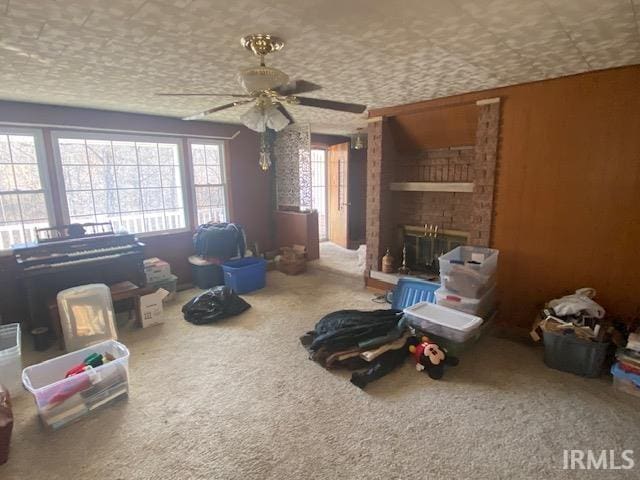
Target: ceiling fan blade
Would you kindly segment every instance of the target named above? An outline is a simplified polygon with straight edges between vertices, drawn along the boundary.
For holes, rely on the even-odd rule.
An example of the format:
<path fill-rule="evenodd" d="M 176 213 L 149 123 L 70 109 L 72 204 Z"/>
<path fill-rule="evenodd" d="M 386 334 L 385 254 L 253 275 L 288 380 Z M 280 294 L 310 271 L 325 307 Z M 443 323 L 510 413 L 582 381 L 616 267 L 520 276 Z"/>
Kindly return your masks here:
<path fill-rule="evenodd" d="M 320 90 L 322 87 L 309 81 L 298 79 L 276 88 L 274 90 L 281 95 L 293 95 L 303 93 L 308 93 L 314 91 Z"/>
<path fill-rule="evenodd" d="M 293 117 L 287 109 L 280 103 L 279 102 L 276 106 L 277 109 L 289 120 L 290 124 L 296 123 Z"/>
<path fill-rule="evenodd" d="M 307 106 L 327 109 L 355 113 L 363 113 L 367 109 L 366 105 L 357 104 L 340 102 L 336 101 L 312 98 L 304 97 L 295 97 L 298 101 L 298 105 Z"/>
<path fill-rule="evenodd" d="M 253 96 L 246 94 L 232 94 L 210 93 L 155 93 L 156 96 L 214 96 L 229 97 L 246 98 L 250 98 Z"/>
<path fill-rule="evenodd" d="M 189 116 L 182 119 L 184 120 L 195 120 L 203 118 L 212 113 L 234 107 L 240 105 L 252 102 L 254 100 L 245 100 L 243 101 L 238 101 L 227 104 L 209 109 L 194 115 Z"/>

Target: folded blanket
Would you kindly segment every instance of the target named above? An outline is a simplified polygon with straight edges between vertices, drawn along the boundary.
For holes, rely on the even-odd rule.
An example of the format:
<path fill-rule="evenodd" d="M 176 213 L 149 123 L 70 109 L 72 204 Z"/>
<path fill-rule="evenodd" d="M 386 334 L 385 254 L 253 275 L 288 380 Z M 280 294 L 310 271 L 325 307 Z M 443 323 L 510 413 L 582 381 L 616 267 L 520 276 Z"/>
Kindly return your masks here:
<path fill-rule="evenodd" d="M 403 333 L 401 337 L 396 340 L 382 345 L 375 349 L 366 351 L 360 353 L 360 357 L 369 362 L 370 362 L 377 358 L 384 353 L 390 350 L 396 350 L 404 348 L 406 342 L 410 335 L 408 331 Z"/>

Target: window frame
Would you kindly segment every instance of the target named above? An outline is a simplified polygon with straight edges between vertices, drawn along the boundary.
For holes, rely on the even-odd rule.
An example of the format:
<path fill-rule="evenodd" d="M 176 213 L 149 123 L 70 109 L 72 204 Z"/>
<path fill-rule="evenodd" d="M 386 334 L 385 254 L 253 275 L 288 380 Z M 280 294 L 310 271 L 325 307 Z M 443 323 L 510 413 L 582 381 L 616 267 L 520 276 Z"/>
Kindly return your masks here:
<path fill-rule="evenodd" d="M 225 214 L 226 222 L 230 222 L 229 193 L 227 173 L 226 148 L 226 142 L 223 140 L 209 139 L 194 137 L 187 137 L 187 148 L 190 161 L 189 180 L 193 201 L 193 211 L 194 215 L 193 219 L 194 223 L 193 228 L 195 229 L 199 226 L 197 197 L 196 192 L 196 186 L 205 186 L 201 184 L 196 185 L 195 180 L 195 171 L 194 167 L 192 145 L 217 145 L 219 148 L 221 165 L 220 166 L 222 180 L 223 184 L 207 184 L 206 186 L 223 186 L 225 209 Z"/>
<path fill-rule="evenodd" d="M 18 127 L 0 124 L 0 135 L 16 135 L 33 136 L 36 155 L 36 164 L 38 168 L 41 186 L 41 190 L 16 190 L 15 193 L 43 193 L 47 212 L 47 220 L 50 226 L 55 225 L 57 221 L 53 197 L 51 177 L 48 168 L 47 157 L 44 136 L 42 129 L 26 127 Z M 5 254 L 14 250 L 11 246 L 8 248 L 0 248 L 0 254 Z M 21 218 L 20 222 L 24 231 L 24 220 Z M 11 194 L 3 192 L 0 195 Z"/>
<path fill-rule="evenodd" d="M 64 175 L 59 143 L 60 139 L 119 141 L 147 143 L 168 143 L 175 144 L 177 148 L 182 195 L 183 211 L 185 222 L 185 227 L 144 232 L 129 232 L 140 238 L 192 231 L 190 223 L 190 207 L 187 192 L 188 187 L 186 182 L 188 178 L 185 167 L 184 148 L 184 139 L 176 136 L 130 134 L 124 132 L 105 133 L 101 132 L 73 130 L 51 130 L 54 169 L 56 173 L 59 198 L 63 223 L 70 224 L 70 213 L 67 198 L 67 192 L 64 180 Z"/>

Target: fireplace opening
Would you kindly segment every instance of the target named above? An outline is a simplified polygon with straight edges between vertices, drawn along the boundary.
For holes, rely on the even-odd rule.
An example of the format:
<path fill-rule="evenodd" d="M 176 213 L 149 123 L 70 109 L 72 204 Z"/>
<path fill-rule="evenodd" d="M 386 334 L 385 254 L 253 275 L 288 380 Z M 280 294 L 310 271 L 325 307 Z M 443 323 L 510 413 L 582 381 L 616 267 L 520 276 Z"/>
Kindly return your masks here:
<path fill-rule="evenodd" d="M 468 244 L 469 233 L 456 230 L 441 230 L 433 226 L 415 226 L 405 225 L 400 228 L 399 234 L 401 241 L 400 248 L 406 247 L 406 262 L 407 266 L 412 272 L 419 273 L 424 273 L 432 275 L 438 275 L 439 271 L 438 257 L 458 246 Z"/>

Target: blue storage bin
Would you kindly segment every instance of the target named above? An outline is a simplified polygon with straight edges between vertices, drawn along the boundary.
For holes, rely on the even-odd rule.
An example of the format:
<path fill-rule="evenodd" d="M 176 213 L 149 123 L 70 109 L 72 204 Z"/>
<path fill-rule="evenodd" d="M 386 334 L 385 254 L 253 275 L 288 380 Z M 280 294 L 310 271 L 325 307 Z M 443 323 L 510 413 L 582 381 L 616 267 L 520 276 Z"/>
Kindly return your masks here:
<path fill-rule="evenodd" d="M 266 281 L 266 260 L 259 258 L 242 258 L 244 259 L 232 260 L 227 262 L 222 265 L 224 276 L 225 285 L 232 289 L 235 293 L 239 294 L 248 293 L 265 287 Z"/>
<path fill-rule="evenodd" d="M 405 277 L 400 279 L 393 293 L 392 306 L 393 309 L 402 310 L 421 302 L 426 302 L 435 303 L 435 291 L 440 288 L 440 284 L 418 279 Z"/>

